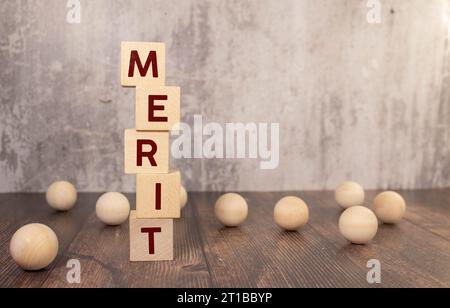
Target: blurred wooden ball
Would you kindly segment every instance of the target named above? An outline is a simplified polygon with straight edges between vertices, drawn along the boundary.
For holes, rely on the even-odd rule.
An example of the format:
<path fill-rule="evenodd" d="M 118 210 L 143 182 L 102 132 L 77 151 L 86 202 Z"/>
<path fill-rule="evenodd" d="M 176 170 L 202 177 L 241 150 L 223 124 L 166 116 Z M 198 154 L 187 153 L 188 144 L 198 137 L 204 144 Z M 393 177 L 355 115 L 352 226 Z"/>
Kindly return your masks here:
<path fill-rule="evenodd" d="M 248 206 L 246 201 L 243 197 L 238 194 L 232 193 L 222 195 L 216 202 L 215 207 L 215 214 L 218 220 L 225 226 L 230 227 L 234 227 L 238 226 L 243 223 L 246 219 L 248 214 Z"/>
<path fill-rule="evenodd" d="M 180 192 L 180 203 L 181 209 L 185 208 L 186 205 L 188 200 L 188 195 L 186 189 L 182 186 L 181 185 Z"/>
<path fill-rule="evenodd" d="M 390 191 L 386 191 L 378 195 L 375 199 L 373 203 L 373 210 L 378 219 L 383 222 L 387 224 L 395 224 L 400 222 L 403 218 L 406 212 L 406 204 L 402 196 L 395 192 Z"/>
<path fill-rule="evenodd" d="M 282 228 L 289 231 L 293 231 L 297 230 L 307 224 L 309 217 L 309 212 L 308 207 L 304 201 L 301 198 L 289 196 L 282 199 L 276 204 L 274 211 L 274 218 L 276 223 Z"/>
<path fill-rule="evenodd" d="M 339 229 L 341 234 L 349 241 L 355 244 L 366 244 L 372 240 L 377 233 L 378 229 L 378 222 L 377 218 L 373 212 L 369 209 L 361 206 L 354 206 L 344 211 L 340 218 L 339 223 Z"/>
<path fill-rule="evenodd" d="M 54 209 L 60 211 L 67 211 L 73 208 L 77 200 L 77 191 L 74 185 L 66 181 L 57 181 L 50 185 L 46 193 L 46 200 L 49 205 Z"/>
<path fill-rule="evenodd" d="M 120 225 L 124 223 L 128 218 L 130 214 L 130 204 L 126 196 L 120 193 L 116 192 L 109 192 L 104 194 L 97 200 L 96 207 L 96 214 L 100 221 L 107 225 L 114 226 Z"/>
<path fill-rule="evenodd" d="M 41 224 L 30 224 L 24 226 L 17 231 L 13 236 L 10 243 L 10 252 L 13 259 L 22 269 L 29 271 L 35 271 L 44 269 L 54 261 L 58 253 L 59 245 L 57 237 L 53 230 L 46 226 Z"/>
<path fill-rule="evenodd" d="M 353 206 L 358 206 L 363 205 L 365 198 L 365 193 L 363 187 L 355 182 L 347 181 L 340 184 L 337 188 L 335 192 L 335 200 L 342 208 L 346 209 Z"/>

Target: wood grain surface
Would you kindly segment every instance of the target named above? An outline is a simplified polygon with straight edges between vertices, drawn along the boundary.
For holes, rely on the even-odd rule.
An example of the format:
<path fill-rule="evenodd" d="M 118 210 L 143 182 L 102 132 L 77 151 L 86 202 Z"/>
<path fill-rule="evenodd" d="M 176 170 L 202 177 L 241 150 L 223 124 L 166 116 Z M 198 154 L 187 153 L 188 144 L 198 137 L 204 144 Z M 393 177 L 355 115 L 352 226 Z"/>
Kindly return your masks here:
<path fill-rule="evenodd" d="M 129 248 L 128 224 L 118 227 L 105 227 L 95 216 L 94 209 L 96 200 L 101 194 L 80 194 L 77 206 L 69 213 L 56 213 L 46 206 L 44 194 L 0 194 L 0 287 L 239 287 L 450 287 L 450 189 L 439 190 L 401 191 L 408 204 L 406 219 L 397 226 L 381 226 L 375 239 L 370 245 L 362 246 L 350 245 L 339 235 L 337 223 L 341 211 L 335 203 L 331 192 L 242 193 L 249 203 L 249 218 L 240 228 L 223 228 L 214 217 L 213 206 L 220 193 L 190 193 L 187 207 L 174 225 L 175 261 L 165 262 L 129 263 Z M 14 232 L 21 226 L 32 222 L 44 223 L 54 229 L 60 239 L 60 251 L 56 261 L 48 269 L 37 272 L 24 272 L 15 265 L 9 254 L 9 242 Z M 299 232 L 285 232 L 275 225 L 273 218 L 273 206 L 280 198 L 289 195 L 301 196 L 310 207 L 310 223 Z M 370 285 L 365 278 L 369 269 L 365 266 L 370 259 L 379 259 L 382 267 L 382 284 Z M 81 284 L 69 284 L 66 279 L 67 271 L 66 264 L 69 259 L 78 259 L 81 264 Z M 367 192 L 367 200 L 371 201 L 377 192 Z M 134 203 L 134 195 L 129 195 L 130 201 Z"/>

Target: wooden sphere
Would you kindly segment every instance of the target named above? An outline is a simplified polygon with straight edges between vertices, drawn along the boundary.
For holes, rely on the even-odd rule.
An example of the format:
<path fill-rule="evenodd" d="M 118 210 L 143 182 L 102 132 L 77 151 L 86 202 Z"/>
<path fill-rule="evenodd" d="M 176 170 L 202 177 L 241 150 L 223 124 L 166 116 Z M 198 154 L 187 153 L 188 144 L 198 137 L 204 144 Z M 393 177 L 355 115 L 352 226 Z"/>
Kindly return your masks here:
<path fill-rule="evenodd" d="M 46 193 L 46 199 L 48 204 L 54 209 L 60 211 L 67 211 L 74 207 L 77 200 L 77 191 L 74 185 L 66 181 L 57 181 L 50 185 Z"/>
<path fill-rule="evenodd" d="M 274 211 L 274 218 L 276 223 L 282 228 L 289 231 L 293 231 L 297 230 L 307 224 L 309 217 L 309 212 L 308 207 L 304 201 L 301 198 L 289 196 L 282 199 L 276 204 Z"/>
<path fill-rule="evenodd" d="M 120 193 L 116 192 L 109 192 L 104 194 L 97 200 L 96 207 L 96 214 L 99 219 L 106 225 L 115 226 L 123 224 L 128 218 L 130 214 L 130 204 L 126 196 Z"/>
<path fill-rule="evenodd" d="M 46 226 L 41 224 L 30 224 L 24 226 L 17 231 L 13 236 L 10 243 L 10 252 L 13 259 L 22 269 L 29 271 L 35 271 L 44 269 L 54 261 L 58 253 L 59 245 L 57 237 L 53 230 Z"/>
<path fill-rule="evenodd" d="M 246 201 L 243 197 L 238 194 L 232 193 L 222 195 L 216 202 L 215 207 L 215 214 L 218 220 L 225 226 L 230 227 L 234 227 L 238 226 L 243 223 L 246 219 L 248 214 L 248 206 Z"/>
<path fill-rule="evenodd" d="M 373 210 L 378 219 L 384 223 L 389 224 L 395 224 L 400 222 L 403 218 L 406 212 L 406 204 L 402 196 L 395 192 L 390 191 L 386 191 L 378 195 L 375 199 L 373 203 Z"/>
<path fill-rule="evenodd" d="M 188 200 L 188 195 L 186 189 L 182 186 L 181 185 L 180 194 L 180 203 L 181 209 L 185 208 L 186 205 Z"/>
<path fill-rule="evenodd" d="M 344 211 L 340 218 L 339 223 L 339 229 L 341 234 L 349 241 L 355 244 L 366 244 L 372 240 L 375 236 L 378 230 L 378 222 L 377 218 L 373 212 L 369 209 L 361 206 L 354 206 Z"/>
<path fill-rule="evenodd" d="M 359 206 L 363 205 L 365 198 L 365 194 L 364 190 L 362 186 L 355 182 L 346 181 L 341 184 L 337 188 L 335 192 L 335 200 L 342 208 L 346 209 L 353 206 Z"/>

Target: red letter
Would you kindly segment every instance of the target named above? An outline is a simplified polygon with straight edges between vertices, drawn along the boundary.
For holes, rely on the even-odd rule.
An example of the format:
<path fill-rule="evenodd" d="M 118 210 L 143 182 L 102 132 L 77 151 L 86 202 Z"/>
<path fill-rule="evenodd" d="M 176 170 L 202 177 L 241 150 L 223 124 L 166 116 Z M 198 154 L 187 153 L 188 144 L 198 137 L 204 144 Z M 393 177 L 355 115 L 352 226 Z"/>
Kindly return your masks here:
<path fill-rule="evenodd" d="M 161 183 L 156 183 L 155 192 L 155 206 L 156 210 L 161 210 Z"/>
<path fill-rule="evenodd" d="M 159 74 L 158 73 L 157 60 L 156 51 L 150 51 L 145 64 L 145 67 L 143 67 L 137 50 L 133 50 L 131 51 L 130 60 L 130 64 L 129 68 L 128 77 L 134 77 L 134 68 L 136 64 L 138 67 L 139 72 L 142 77 L 146 76 L 150 66 L 152 63 L 152 70 L 153 76 L 154 78 L 158 78 Z"/>
<path fill-rule="evenodd" d="M 148 233 L 149 245 L 149 254 L 151 255 L 155 254 L 155 248 L 154 241 L 155 241 L 154 237 L 155 233 L 159 233 L 161 232 L 161 228 L 141 228 L 141 233 Z"/>
<path fill-rule="evenodd" d="M 166 109 L 164 107 L 163 105 L 155 105 L 155 100 L 166 100 L 168 99 L 167 95 L 149 95 L 148 98 L 148 121 L 151 122 L 167 122 L 169 118 L 165 117 L 155 117 L 154 112 L 156 110 L 162 111 Z"/>
<path fill-rule="evenodd" d="M 137 140 L 137 166 L 142 166 L 143 164 L 142 159 L 144 156 L 148 158 L 150 162 L 153 167 L 157 166 L 157 161 L 153 158 L 157 151 L 157 144 L 152 140 Z M 149 152 L 143 152 L 143 145 L 150 145 L 153 149 Z"/>

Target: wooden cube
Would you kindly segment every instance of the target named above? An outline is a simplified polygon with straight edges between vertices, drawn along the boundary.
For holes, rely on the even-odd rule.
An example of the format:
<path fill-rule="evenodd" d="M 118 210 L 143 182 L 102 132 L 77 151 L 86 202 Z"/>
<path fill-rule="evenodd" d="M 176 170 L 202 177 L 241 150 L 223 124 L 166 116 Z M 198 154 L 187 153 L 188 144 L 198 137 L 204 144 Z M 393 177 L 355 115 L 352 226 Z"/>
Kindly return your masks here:
<path fill-rule="evenodd" d="M 125 87 L 148 86 L 163 86 L 165 83 L 165 43 L 133 42 L 121 42 L 121 84 Z"/>
<path fill-rule="evenodd" d="M 125 157 L 124 161 L 126 174 L 136 174 L 141 173 L 145 174 L 152 173 L 169 173 L 169 132 L 156 132 L 138 131 L 131 129 L 125 130 L 125 138 L 124 142 L 125 146 Z"/>
<path fill-rule="evenodd" d="M 153 131 L 168 131 L 173 129 L 177 130 L 180 120 L 180 87 L 160 87 L 152 86 L 150 87 L 137 87 L 136 92 L 136 130 Z"/>
<path fill-rule="evenodd" d="M 130 261 L 134 262 L 143 261 L 156 261 L 173 260 L 173 252 L 174 248 L 173 239 L 173 219 L 141 219 L 136 217 L 136 211 L 131 211 L 130 218 Z"/>
<path fill-rule="evenodd" d="M 180 210 L 181 212 L 180 201 L 181 175 L 179 171 L 175 171 L 167 174 L 138 174 L 136 182 L 137 186 L 136 193 L 136 214 L 138 218 L 180 218 Z"/>

